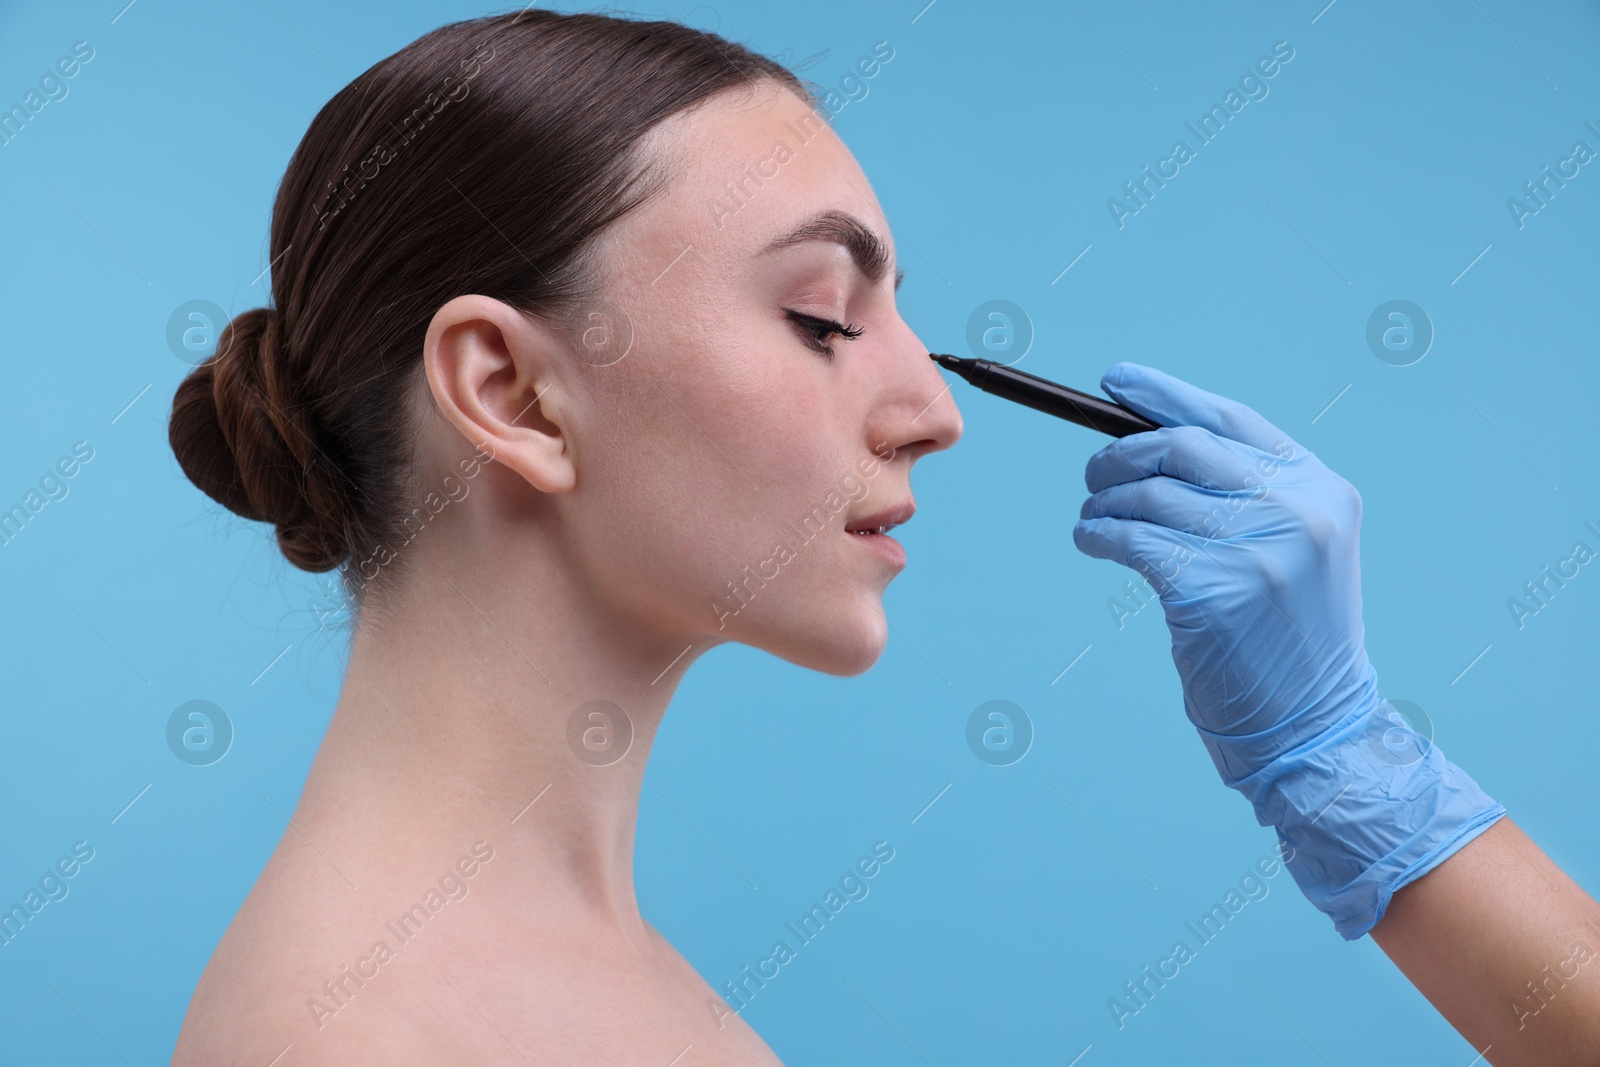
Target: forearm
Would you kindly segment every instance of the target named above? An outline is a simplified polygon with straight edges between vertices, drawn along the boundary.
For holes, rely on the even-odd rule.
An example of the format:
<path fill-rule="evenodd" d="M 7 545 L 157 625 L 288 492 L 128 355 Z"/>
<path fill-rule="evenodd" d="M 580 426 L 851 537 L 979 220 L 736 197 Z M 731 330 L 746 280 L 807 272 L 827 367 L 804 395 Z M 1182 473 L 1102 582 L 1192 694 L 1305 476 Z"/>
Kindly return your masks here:
<path fill-rule="evenodd" d="M 1600 905 L 1561 871 L 1509 818 L 1503 818 L 1429 873 L 1395 893 L 1382 920 L 1370 932 L 1374 940 L 1440 1012 L 1495 1067 L 1547 1067 L 1551 1065 L 1600 1065 Z"/>

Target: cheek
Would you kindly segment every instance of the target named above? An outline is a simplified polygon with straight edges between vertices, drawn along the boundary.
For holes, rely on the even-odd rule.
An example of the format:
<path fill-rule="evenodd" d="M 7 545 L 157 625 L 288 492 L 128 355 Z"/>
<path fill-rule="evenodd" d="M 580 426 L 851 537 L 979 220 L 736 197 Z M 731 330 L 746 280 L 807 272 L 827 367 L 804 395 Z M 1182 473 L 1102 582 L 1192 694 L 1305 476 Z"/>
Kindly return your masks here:
<path fill-rule="evenodd" d="M 598 507 L 587 508 L 580 549 L 588 554 L 588 567 L 624 604 L 716 631 L 720 604 L 740 606 L 729 584 L 755 593 L 724 633 L 757 643 L 774 627 L 782 629 L 819 613 L 835 616 L 849 589 L 839 578 L 846 515 L 860 504 L 845 499 L 841 510 L 830 512 L 822 534 L 804 543 L 795 532 L 855 468 L 859 431 L 852 433 L 825 376 L 788 353 L 753 352 L 718 360 L 705 353 L 694 370 L 634 383 L 612 407 L 613 431 L 587 456 L 582 473 L 599 492 Z"/>
<path fill-rule="evenodd" d="M 770 557 L 785 519 L 797 519 L 826 488 L 832 461 L 826 411 L 814 389 L 750 371 L 751 355 L 716 369 L 716 361 L 701 359 L 695 369 L 667 375 L 641 363 L 597 405 L 606 412 L 601 434 L 592 435 L 580 460 L 580 476 L 591 495 L 573 514 L 575 549 L 595 578 L 628 603 L 646 601 L 652 610 L 712 619 L 711 600 L 742 576 L 742 569 Z"/>

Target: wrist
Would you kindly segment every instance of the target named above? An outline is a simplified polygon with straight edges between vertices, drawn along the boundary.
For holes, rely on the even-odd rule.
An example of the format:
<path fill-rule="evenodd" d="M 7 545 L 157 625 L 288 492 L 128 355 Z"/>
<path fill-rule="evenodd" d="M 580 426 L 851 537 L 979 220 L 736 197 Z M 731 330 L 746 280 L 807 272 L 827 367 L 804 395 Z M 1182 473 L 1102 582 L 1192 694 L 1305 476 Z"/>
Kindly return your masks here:
<path fill-rule="evenodd" d="M 1225 784 L 1245 794 L 1257 808 L 1277 778 L 1294 770 L 1311 754 L 1325 749 L 1349 734 L 1375 730 L 1375 717 L 1386 704 L 1377 689 L 1376 674 L 1363 653 L 1349 670 L 1354 682 L 1344 684 L 1312 706 L 1285 715 L 1280 722 L 1265 730 L 1248 734 L 1226 734 L 1198 726 L 1199 733 Z M 1192 721 L 1201 720 L 1196 708 L 1186 708 Z"/>
<path fill-rule="evenodd" d="M 1257 735 L 1237 739 L 1201 732 L 1220 769 L 1247 756 L 1265 757 L 1250 774 L 1223 778 L 1250 800 L 1260 823 L 1277 827 L 1280 838 L 1295 850 L 1288 868 L 1309 900 L 1331 918 L 1345 939 L 1358 939 L 1380 920 L 1394 892 L 1437 866 L 1506 812 L 1428 739 L 1414 737 L 1415 745 L 1397 752 L 1384 736 L 1395 731 L 1389 705 L 1380 699 L 1358 701 L 1324 731 L 1296 745 L 1273 752 L 1273 739 Z"/>

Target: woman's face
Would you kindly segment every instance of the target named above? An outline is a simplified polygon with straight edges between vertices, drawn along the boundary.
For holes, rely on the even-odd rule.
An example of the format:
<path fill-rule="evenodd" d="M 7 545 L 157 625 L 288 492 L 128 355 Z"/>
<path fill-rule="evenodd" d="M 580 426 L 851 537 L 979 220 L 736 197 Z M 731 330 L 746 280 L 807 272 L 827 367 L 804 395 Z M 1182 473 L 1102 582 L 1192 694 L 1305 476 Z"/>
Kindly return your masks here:
<path fill-rule="evenodd" d="M 572 553 L 604 599 L 651 626 L 681 630 L 698 645 L 736 639 L 801 665 L 841 675 L 866 670 L 881 654 L 887 635 L 880 594 L 904 565 L 903 550 L 892 538 L 852 530 L 907 520 L 913 507 L 909 468 L 921 455 L 953 445 L 962 431 L 961 415 L 926 347 L 895 310 L 897 263 L 891 233 L 867 180 L 845 145 L 796 95 L 764 81 L 755 93 L 728 92 L 656 128 L 648 146 L 671 175 L 663 193 L 609 230 L 600 245 L 605 305 L 599 306 L 572 433 L 577 489 L 565 502 Z M 860 330 L 852 339 L 828 331 L 827 321 Z"/>

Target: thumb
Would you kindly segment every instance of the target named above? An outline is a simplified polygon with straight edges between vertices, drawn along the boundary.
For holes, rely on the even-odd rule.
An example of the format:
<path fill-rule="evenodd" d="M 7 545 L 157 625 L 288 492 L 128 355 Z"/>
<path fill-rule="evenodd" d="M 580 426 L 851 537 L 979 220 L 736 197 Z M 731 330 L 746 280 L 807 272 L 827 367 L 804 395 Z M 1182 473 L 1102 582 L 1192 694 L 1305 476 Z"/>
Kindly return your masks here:
<path fill-rule="evenodd" d="M 1297 453 L 1304 450 L 1286 434 L 1246 405 L 1200 388 L 1154 368 L 1131 362 L 1118 362 L 1101 379 L 1101 386 L 1113 399 L 1164 426 L 1196 425 L 1219 436 L 1252 446 L 1264 452 L 1282 454 L 1284 444 L 1292 445 Z"/>

